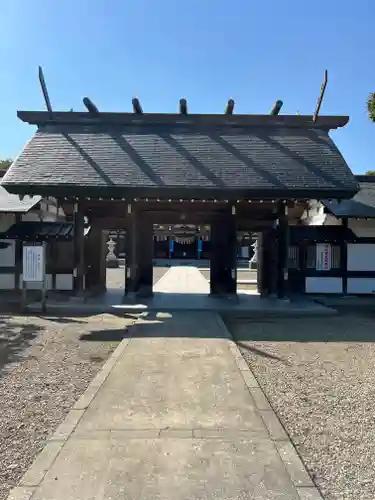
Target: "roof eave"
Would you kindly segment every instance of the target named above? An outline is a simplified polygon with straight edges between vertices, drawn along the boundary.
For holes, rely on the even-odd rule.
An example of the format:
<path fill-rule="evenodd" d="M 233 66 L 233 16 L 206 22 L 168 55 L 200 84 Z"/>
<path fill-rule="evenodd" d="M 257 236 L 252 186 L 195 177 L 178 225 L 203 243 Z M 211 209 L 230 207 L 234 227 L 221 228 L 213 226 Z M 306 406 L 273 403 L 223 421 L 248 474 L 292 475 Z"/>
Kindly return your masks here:
<path fill-rule="evenodd" d="M 20 195 L 32 195 L 74 198 L 86 198 L 84 197 L 115 199 L 153 198 L 176 199 L 226 199 L 230 200 L 253 199 L 271 200 L 276 199 L 314 199 L 318 200 L 337 199 L 351 199 L 357 192 L 356 186 L 352 188 L 330 189 L 290 189 L 286 188 L 266 189 L 208 188 L 188 188 L 183 186 L 179 187 L 132 187 L 114 186 L 107 187 L 66 185 L 46 185 L 14 184 L 5 182 L 6 187 L 9 192 Z"/>
<path fill-rule="evenodd" d="M 53 112 L 52 119 L 49 113 L 45 111 L 21 111 L 17 111 L 18 118 L 24 122 L 34 125 L 41 126 L 47 124 L 85 124 L 140 125 L 144 124 L 183 125 L 193 124 L 198 125 L 218 125 L 266 127 L 283 127 L 314 128 L 328 130 L 344 127 L 349 121 L 349 116 L 328 116 L 320 115 L 314 123 L 312 115 L 273 115 L 239 114 L 228 115 L 220 114 L 189 114 L 185 115 L 166 113 L 145 113 L 141 115 L 128 112 L 120 113 L 113 113 L 101 112 L 97 114 L 91 114 L 87 112 L 67 112 L 61 111 Z"/>

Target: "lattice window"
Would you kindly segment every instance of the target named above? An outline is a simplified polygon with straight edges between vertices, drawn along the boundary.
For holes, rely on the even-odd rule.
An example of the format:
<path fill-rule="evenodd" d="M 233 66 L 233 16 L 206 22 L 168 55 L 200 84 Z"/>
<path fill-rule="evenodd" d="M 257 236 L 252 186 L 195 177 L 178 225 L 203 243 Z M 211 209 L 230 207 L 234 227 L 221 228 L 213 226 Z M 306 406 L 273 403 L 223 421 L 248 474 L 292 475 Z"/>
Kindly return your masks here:
<path fill-rule="evenodd" d="M 291 246 L 289 247 L 288 258 L 288 265 L 289 269 L 298 269 L 299 267 L 299 250 L 298 246 Z"/>

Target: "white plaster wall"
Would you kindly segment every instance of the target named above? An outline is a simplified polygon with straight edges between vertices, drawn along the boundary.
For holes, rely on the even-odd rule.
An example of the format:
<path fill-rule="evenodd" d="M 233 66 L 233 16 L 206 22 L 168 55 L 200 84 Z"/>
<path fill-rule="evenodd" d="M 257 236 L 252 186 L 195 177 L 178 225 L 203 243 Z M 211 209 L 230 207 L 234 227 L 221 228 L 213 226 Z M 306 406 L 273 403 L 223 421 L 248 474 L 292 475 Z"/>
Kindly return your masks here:
<path fill-rule="evenodd" d="M 375 237 L 375 219 L 348 219 L 348 227 L 359 237 Z"/>
<path fill-rule="evenodd" d="M 0 248 L 0 267 L 14 267 L 15 265 L 15 241 L 13 240 L 0 240 L 0 242 L 4 243 L 8 246 L 5 248 Z"/>
<path fill-rule="evenodd" d="M 35 211 L 36 212 L 31 211 L 27 213 L 22 215 L 22 221 L 29 222 L 36 222 L 40 221 L 40 217 L 39 212 Z"/>
<path fill-rule="evenodd" d="M 337 218 L 331 214 L 326 214 L 326 217 L 323 225 L 328 226 L 341 226 L 342 224 L 342 220 L 341 218 Z"/>
<path fill-rule="evenodd" d="M 343 282 L 342 278 L 332 277 L 307 277 L 305 283 L 305 292 L 315 294 L 337 294 L 343 292 Z"/>
<path fill-rule="evenodd" d="M 7 274 L 0 274 L 0 290 L 14 290 L 15 288 L 15 277 L 14 273 L 9 273 Z"/>
<path fill-rule="evenodd" d="M 348 271 L 375 271 L 375 244 L 363 243 L 347 243 L 347 251 L 348 255 L 347 266 Z"/>
<path fill-rule="evenodd" d="M 56 290 L 62 290 L 60 291 L 67 290 L 73 290 L 73 275 L 71 274 L 57 274 L 56 277 Z"/>
<path fill-rule="evenodd" d="M 348 278 L 347 283 L 347 294 L 375 294 L 375 278 Z"/>

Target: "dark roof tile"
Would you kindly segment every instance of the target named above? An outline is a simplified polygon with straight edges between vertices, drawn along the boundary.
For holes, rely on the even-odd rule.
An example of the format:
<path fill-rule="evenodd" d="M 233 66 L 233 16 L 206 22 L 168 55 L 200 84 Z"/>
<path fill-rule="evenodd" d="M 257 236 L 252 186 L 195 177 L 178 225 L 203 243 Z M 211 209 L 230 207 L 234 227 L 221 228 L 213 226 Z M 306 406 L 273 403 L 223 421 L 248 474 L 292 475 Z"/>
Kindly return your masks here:
<path fill-rule="evenodd" d="M 354 197 L 348 200 L 344 200 L 339 203 L 335 201 L 326 200 L 323 202 L 326 208 L 337 217 L 354 218 L 375 218 L 375 179 L 372 179 L 367 182 L 359 182 L 360 189 Z"/>
<path fill-rule="evenodd" d="M 81 186 L 105 188 L 173 188 L 242 189 L 272 194 L 275 190 L 347 192 L 349 197 L 357 191 L 357 183 L 339 151 L 326 131 L 315 128 L 279 127 L 218 127 L 211 129 L 181 125 L 116 126 L 68 124 L 42 126 L 27 145 L 4 177 L 3 184 L 7 186 L 27 185 L 33 193 L 41 186 Z"/>

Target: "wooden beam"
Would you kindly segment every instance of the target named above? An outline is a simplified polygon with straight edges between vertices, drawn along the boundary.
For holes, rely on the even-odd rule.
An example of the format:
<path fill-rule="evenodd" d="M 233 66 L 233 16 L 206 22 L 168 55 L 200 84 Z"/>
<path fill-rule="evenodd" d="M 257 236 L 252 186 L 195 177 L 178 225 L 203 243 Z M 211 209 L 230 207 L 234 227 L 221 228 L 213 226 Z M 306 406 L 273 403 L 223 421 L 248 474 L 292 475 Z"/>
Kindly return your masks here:
<path fill-rule="evenodd" d="M 313 123 L 315 123 L 318 117 L 318 116 L 321 106 L 324 96 L 326 88 L 328 81 L 328 72 L 329 71 L 325 70 L 323 83 L 322 83 L 315 111 L 313 117 Z"/>
<path fill-rule="evenodd" d="M 270 112 L 271 117 L 272 116 L 274 116 L 278 115 L 283 105 L 283 101 L 281 100 L 277 100 L 274 105 Z"/>
<path fill-rule="evenodd" d="M 233 99 L 229 99 L 225 110 L 225 114 L 230 115 L 232 115 L 234 110 L 235 102 Z"/>
<path fill-rule="evenodd" d="M 141 105 L 139 99 L 135 97 L 135 98 L 132 99 L 133 111 L 136 114 L 143 114 L 143 110 Z"/>
<path fill-rule="evenodd" d="M 53 113 L 51 103 L 49 96 L 48 91 L 45 80 L 42 67 L 40 65 L 39 68 L 38 72 L 39 76 L 39 80 L 41 87 L 46 106 L 49 114 L 49 117 L 52 121 L 53 115 Z"/>
<path fill-rule="evenodd" d="M 185 98 L 181 98 L 179 102 L 179 113 L 183 115 L 187 115 L 188 114 L 187 101 Z"/>
<path fill-rule="evenodd" d="M 84 97 L 83 99 L 83 103 L 89 112 L 93 114 L 98 114 L 99 112 L 99 110 L 95 105 L 88 97 Z"/>

